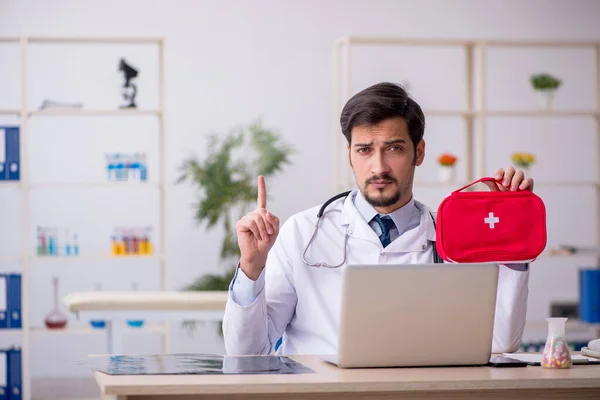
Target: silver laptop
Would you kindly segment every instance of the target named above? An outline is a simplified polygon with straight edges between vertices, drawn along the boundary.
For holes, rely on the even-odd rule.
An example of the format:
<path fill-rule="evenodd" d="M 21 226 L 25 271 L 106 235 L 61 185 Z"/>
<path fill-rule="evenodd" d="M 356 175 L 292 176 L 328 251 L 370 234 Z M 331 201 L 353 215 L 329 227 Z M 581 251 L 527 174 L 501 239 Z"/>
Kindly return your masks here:
<path fill-rule="evenodd" d="M 344 269 L 339 332 L 338 355 L 324 359 L 343 368 L 372 367 L 486 365 L 491 355 L 498 276 L 498 264 L 413 264 L 409 265 L 349 265 Z"/>

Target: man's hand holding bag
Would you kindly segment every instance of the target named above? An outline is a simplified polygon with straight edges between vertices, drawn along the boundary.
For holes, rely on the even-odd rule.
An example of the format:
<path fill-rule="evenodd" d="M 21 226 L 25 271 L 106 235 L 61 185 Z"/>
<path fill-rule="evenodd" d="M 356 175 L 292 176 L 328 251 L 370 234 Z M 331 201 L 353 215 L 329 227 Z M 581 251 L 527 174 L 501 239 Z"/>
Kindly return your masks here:
<path fill-rule="evenodd" d="M 484 262 L 511 263 L 525 263 L 534 261 L 545 248 L 547 239 L 546 230 L 546 210 L 543 201 L 530 190 L 506 191 L 466 192 L 462 191 L 477 182 L 496 181 L 493 177 L 485 177 L 454 191 L 442 201 L 438 208 L 436 220 L 436 247 L 439 254 L 446 261 L 456 263 Z"/>

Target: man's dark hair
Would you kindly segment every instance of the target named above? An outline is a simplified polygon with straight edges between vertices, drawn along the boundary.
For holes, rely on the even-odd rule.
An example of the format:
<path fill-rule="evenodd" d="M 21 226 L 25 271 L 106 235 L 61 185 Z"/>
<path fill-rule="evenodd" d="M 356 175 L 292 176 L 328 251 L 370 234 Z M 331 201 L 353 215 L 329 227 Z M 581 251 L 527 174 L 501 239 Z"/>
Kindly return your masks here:
<path fill-rule="evenodd" d="M 342 111 L 340 120 L 342 132 L 350 145 L 352 129 L 357 126 L 374 125 L 391 118 L 401 117 L 407 124 L 409 133 L 416 152 L 416 147 L 423 137 L 425 125 L 425 118 L 420 106 L 410 97 L 403 87 L 394 83 L 384 82 L 369 87 L 356 94 L 347 102 Z"/>

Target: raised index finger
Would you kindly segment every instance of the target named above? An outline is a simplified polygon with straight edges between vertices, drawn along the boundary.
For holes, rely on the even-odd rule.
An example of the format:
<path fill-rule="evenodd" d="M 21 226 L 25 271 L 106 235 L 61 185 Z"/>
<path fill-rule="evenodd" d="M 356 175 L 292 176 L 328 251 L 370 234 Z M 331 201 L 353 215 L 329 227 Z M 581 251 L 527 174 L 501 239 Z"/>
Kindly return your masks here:
<path fill-rule="evenodd" d="M 266 188 L 264 178 L 263 176 L 259 176 L 257 181 L 258 185 L 258 194 L 257 205 L 259 209 L 266 209 Z"/>

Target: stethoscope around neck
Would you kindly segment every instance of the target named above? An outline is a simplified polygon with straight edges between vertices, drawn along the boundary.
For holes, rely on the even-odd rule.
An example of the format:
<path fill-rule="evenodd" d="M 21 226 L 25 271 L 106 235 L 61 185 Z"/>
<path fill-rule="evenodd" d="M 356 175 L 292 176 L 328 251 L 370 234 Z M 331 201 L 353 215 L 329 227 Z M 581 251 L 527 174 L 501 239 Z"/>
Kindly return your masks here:
<path fill-rule="evenodd" d="M 330 265 L 325 262 L 310 263 L 306 259 L 306 254 L 314 239 L 322 221 L 322 217 L 332 212 L 341 212 L 341 209 L 333 209 L 326 212 L 326 208 L 333 202 L 341 198 L 347 197 L 352 191 L 346 191 L 335 196 L 326 201 L 319 210 L 317 214 L 317 220 L 314 231 L 302 255 L 302 260 L 307 266 L 316 267 L 334 268 L 338 268 L 345 264 L 347 259 L 347 244 L 349 235 L 347 230 L 344 239 L 344 254 L 342 262 L 336 265 Z"/>
<path fill-rule="evenodd" d="M 342 262 L 336 265 L 330 265 L 325 262 L 309 263 L 305 257 L 307 252 L 314 239 L 322 221 L 322 217 L 331 212 L 342 212 L 338 209 L 334 209 L 327 211 L 324 210 L 333 202 L 341 198 L 346 197 L 352 192 L 350 191 L 346 191 L 331 198 L 324 203 L 317 214 L 317 220 L 314 231 L 302 255 L 303 262 L 308 266 L 315 267 L 338 268 L 345 264 L 347 259 L 347 244 L 350 233 L 347 228 L 344 241 L 344 254 Z M 440 256 L 434 243 L 433 248 L 433 263 L 443 263 L 444 261 Z M 434 229 L 436 225 L 435 217 L 430 212 L 430 216 L 433 222 Z"/>

